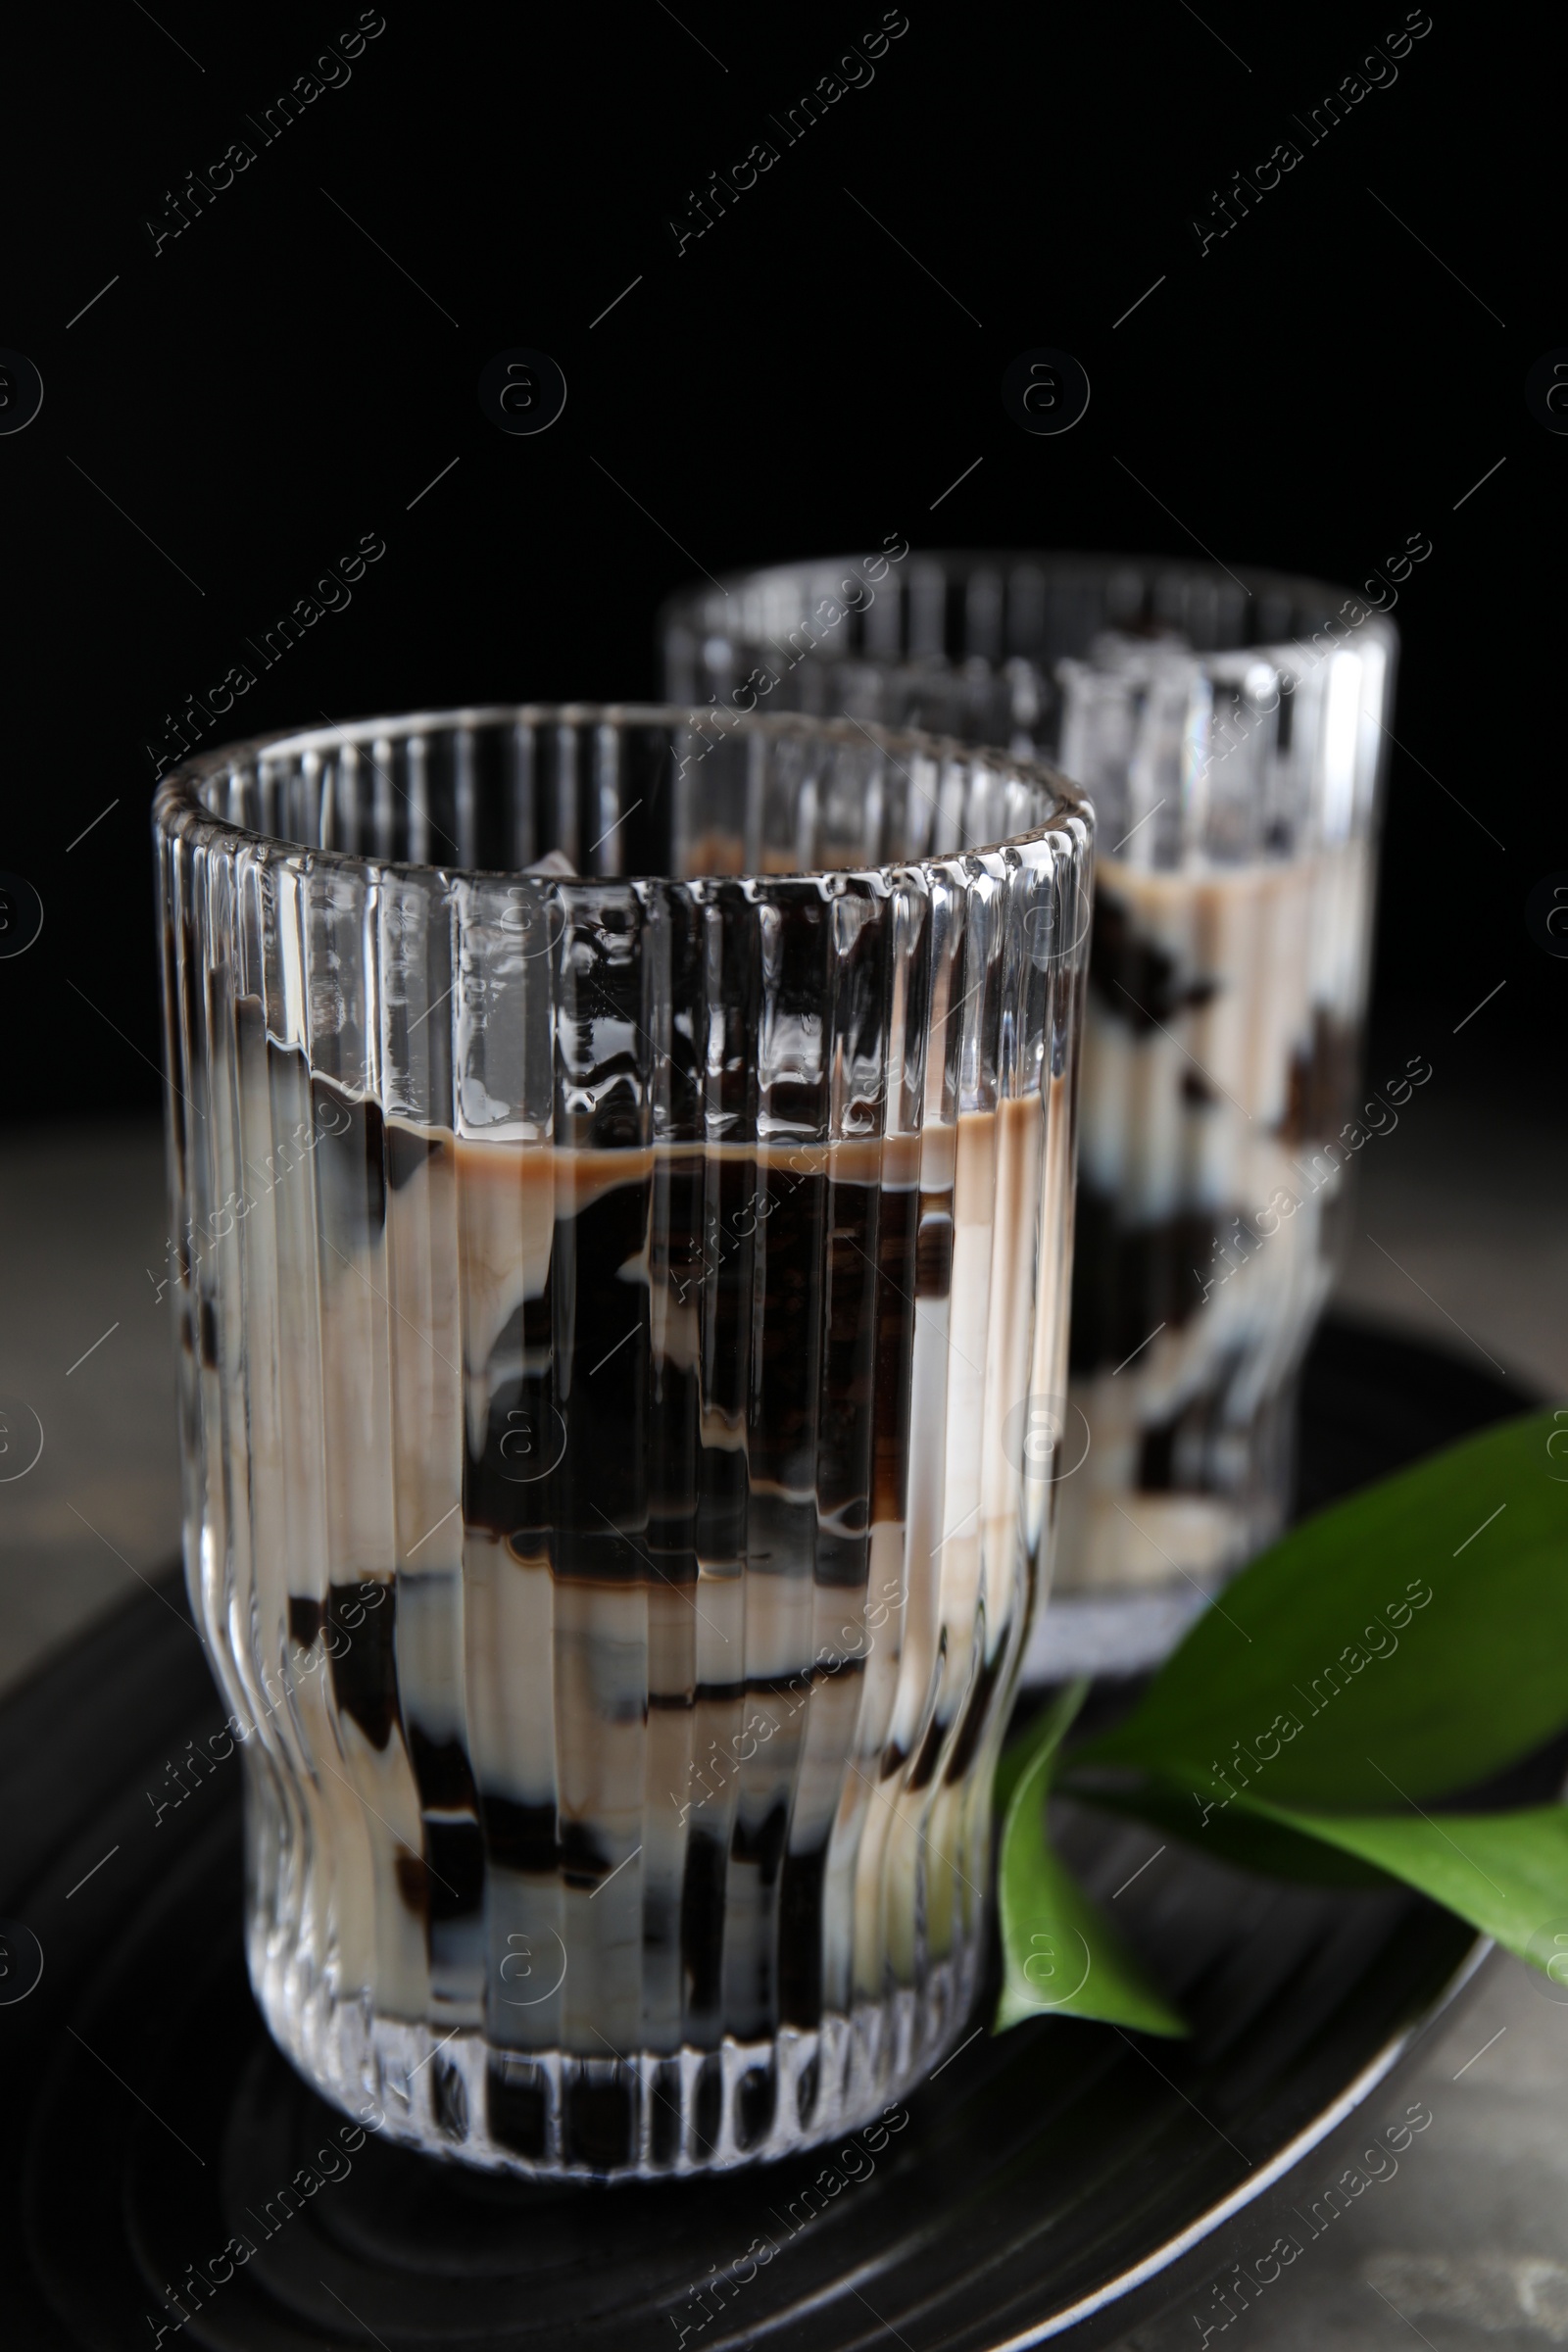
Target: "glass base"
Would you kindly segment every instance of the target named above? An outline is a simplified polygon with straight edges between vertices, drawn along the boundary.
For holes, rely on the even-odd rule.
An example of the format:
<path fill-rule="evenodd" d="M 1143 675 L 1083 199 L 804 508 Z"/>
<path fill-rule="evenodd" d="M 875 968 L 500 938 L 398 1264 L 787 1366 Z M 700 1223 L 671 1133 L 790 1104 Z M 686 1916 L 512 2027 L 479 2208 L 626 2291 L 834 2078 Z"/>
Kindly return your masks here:
<path fill-rule="evenodd" d="M 441 2029 L 377 2015 L 367 2003 L 334 1998 L 318 1980 L 305 1985 L 298 1966 L 251 1963 L 252 1984 L 273 2039 L 319 2093 L 367 2128 L 430 2156 L 529 2179 L 610 2180 L 692 2175 L 783 2158 L 872 2124 L 943 2057 L 967 2020 L 980 1979 L 979 1939 L 929 1968 L 921 1984 L 824 2018 L 815 2029 L 782 2028 L 774 2037 L 749 2042 L 726 2036 L 718 2047 L 603 2054 L 501 2047 L 477 2028 Z"/>
<path fill-rule="evenodd" d="M 1174 1591 L 1160 1590 L 1098 1597 L 1073 1594 L 1052 1597 L 1048 1609 L 1038 1614 L 1021 1669 L 1021 1688 L 1039 1688 L 1084 1676 L 1113 1678 L 1147 1674 L 1162 1663 L 1210 1602 L 1211 1595 L 1199 1587 L 1178 1586 Z"/>

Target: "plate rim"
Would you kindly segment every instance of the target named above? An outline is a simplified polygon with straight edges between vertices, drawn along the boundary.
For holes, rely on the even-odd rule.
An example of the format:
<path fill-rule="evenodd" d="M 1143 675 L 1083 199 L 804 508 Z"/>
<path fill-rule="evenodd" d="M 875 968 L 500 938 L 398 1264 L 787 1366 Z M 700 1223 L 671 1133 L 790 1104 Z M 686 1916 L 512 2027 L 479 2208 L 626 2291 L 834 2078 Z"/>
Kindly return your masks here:
<path fill-rule="evenodd" d="M 1347 2121 L 1395 2071 L 1445 2013 L 1459 1999 L 1496 1948 L 1494 1937 L 1478 1934 L 1448 1979 L 1429 2003 L 1369 2059 L 1333 2101 L 1233 2190 L 1117 2278 L 1024 2331 L 993 2340 L 986 2352 L 1021 2352 L 1066 2333 L 1152 2281 L 1267 2192 Z"/>

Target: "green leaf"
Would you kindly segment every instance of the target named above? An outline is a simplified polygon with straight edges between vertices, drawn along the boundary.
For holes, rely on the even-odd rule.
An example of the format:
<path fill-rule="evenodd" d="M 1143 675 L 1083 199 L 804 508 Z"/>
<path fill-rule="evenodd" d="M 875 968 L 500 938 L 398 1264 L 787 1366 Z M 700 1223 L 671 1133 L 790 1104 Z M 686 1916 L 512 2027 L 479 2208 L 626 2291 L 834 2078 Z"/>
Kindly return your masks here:
<path fill-rule="evenodd" d="M 1236 1803 L 1222 1809 L 1209 1796 L 1172 1781 L 1151 1776 L 1117 1785 L 1088 1771 L 1079 1776 L 1069 1765 L 1060 1776 L 1063 1791 L 1078 1800 L 1155 1827 L 1215 1860 L 1276 1879 L 1341 1887 L 1373 1888 L 1390 1884 L 1384 1872 L 1317 1838 Z"/>
<path fill-rule="evenodd" d="M 1004 1980 L 994 2028 L 999 2033 L 1033 2016 L 1063 2015 L 1091 2018 L 1159 2034 L 1184 2035 L 1189 2029 L 1146 1975 L 1108 1920 L 1097 1909 L 1049 1843 L 1047 1807 L 1052 1766 L 1062 1736 L 1083 1698 L 1082 1688 L 1069 1687 L 1024 1738 L 1029 1753 L 1007 1803 L 1001 1847 L 999 1890 Z"/>
<path fill-rule="evenodd" d="M 1546 1447 L 1561 1426 L 1545 1413 L 1497 1427 L 1313 1517 L 1250 1565 L 1199 1621 L 1127 1720 L 1089 1743 L 1075 1761 L 1124 1765 L 1193 1783 L 1216 1800 L 1236 1800 L 1260 1782 L 1271 1805 L 1376 1807 L 1471 1787 L 1541 1745 L 1568 1721 L 1568 1489 Z"/>
<path fill-rule="evenodd" d="M 1529 1962 L 1568 1984 L 1568 1806 L 1557 1804 L 1493 1814 L 1349 1816 L 1301 1811 L 1245 1799 L 1250 1810 L 1356 1856 L 1431 1897 Z"/>
<path fill-rule="evenodd" d="M 1044 1754 L 1054 1756 L 1067 1730 L 1071 1727 L 1092 1686 L 1087 1676 L 1064 1685 L 1003 1753 L 997 1767 L 993 1789 L 994 1813 L 1004 1817 L 1013 1794 L 1025 1772 Z"/>

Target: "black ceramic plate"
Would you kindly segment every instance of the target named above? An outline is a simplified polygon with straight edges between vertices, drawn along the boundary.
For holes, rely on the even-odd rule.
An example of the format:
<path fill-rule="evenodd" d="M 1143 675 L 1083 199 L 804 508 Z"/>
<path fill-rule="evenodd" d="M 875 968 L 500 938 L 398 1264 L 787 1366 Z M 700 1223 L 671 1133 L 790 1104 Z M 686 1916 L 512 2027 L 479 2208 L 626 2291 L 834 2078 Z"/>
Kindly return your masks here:
<path fill-rule="evenodd" d="M 384 2352 L 538 2352 L 547 2346 L 742 2346 L 833 2352 L 898 2340 L 910 2352 L 973 2352 L 1071 2332 L 1075 2343 L 1104 2342 L 1172 2298 L 1215 2253 L 1204 2239 L 1325 2136 L 1395 2066 L 1478 1962 L 1477 1940 L 1448 1917 L 1402 1893 L 1338 1895 L 1247 1880 L 1172 1847 L 1123 1894 L 1117 1916 L 1181 1994 L 1198 2032 L 1181 2047 L 1069 2020 L 1042 2021 L 994 2041 L 981 2028 L 881 2130 L 778 2166 L 692 2181 L 591 2189 L 503 2183 L 377 2143 L 342 2150 L 340 2125 L 272 2049 L 251 2001 L 242 1957 L 239 1766 L 221 1767 L 180 1809 L 154 1814 L 172 1763 L 221 1720 L 200 1648 L 172 1579 L 85 1639 L 0 1714 L 0 2289 L 7 2352 L 116 2352 L 182 2343 L 238 2352 L 378 2343 Z M 1317 1502 L 1516 1407 L 1494 1384 L 1430 1351 L 1340 1325 L 1321 1337 L 1306 1384 L 1302 1492 Z M 1107 1893 L 1152 1850 L 1152 1839 L 1083 1818 L 1073 1830 L 1083 1875 Z"/>

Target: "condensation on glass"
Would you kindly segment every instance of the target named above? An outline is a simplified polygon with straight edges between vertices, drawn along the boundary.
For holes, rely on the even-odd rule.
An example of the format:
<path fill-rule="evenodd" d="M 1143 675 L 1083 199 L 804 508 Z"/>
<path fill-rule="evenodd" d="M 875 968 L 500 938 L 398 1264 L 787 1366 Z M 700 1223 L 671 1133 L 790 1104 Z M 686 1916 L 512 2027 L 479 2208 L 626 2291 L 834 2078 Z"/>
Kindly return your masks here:
<path fill-rule="evenodd" d="M 423 2149 L 528 2175 L 675 2174 L 779 2154 L 865 2121 L 943 2052 L 970 2009 L 983 1954 L 992 1770 L 1053 1534 L 1049 1401 L 1064 1389 L 1077 1036 L 1089 924 L 1091 822 L 1083 800 L 1042 765 L 919 736 L 796 719 L 720 722 L 661 710 L 523 709 L 402 717 L 247 745 L 189 763 L 158 791 L 189 1586 L 246 1759 L 249 1964 L 272 2034 L 326 2094 Z"/>
<path fill-rule="evenodd" d="M 1147 1668 L 1168 1649 L 1218 1584 L 1280 1530 L 1292 1484 L 1296 1374 L 1337 1270 L 1348 1193 L 1369 963 L 1377 808 L 1397 633 L 1382 612 L 1398 591 L 1379 576 L 1362 599 L 1311 581 L 1152 561 L 987 552 L 930 556 L 826 561 L 737 577 L 669 606 L 663 635 L 667 691 L 689 702 L 838 711 L 1051 758 L 1089 792 L 1097 811 L 1098 882 L 1086 1025 L 1072 1333 L 1071 1426 L 1054 1595 L 1026 1671 L 1044 1676 Z"/>

